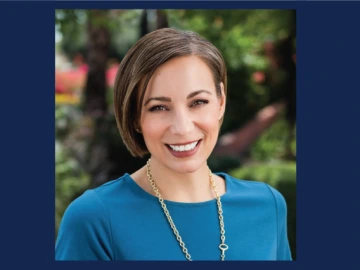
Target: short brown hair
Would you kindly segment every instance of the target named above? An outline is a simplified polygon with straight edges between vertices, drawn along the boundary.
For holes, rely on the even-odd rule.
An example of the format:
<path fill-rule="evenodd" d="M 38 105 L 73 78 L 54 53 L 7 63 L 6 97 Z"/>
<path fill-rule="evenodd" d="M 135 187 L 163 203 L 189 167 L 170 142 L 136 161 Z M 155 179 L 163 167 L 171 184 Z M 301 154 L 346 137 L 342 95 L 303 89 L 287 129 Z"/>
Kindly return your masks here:
<path fill-rule="evenodd" d="M 132 155 L 136 157 L 141 157 L 148 153 L 148 151 L 143 136 L 135 130 L 140 127 L 139 122 L 144 95 L 150 78 L 158 67 L 171 59 L 182 56 L 195 55 L 200 57 L 208 66 L 213 74 L 217 94 L 220 98 L 222 96 L 220 83 L 224 83 L 224 93 L 227 94 L 227 74 L 225 62 L 221 54 L 217 48 L 207 40 L 195 33 L 190 31 L 186 31 L 170 28 L 163 28 L 149 33 L 136 42 L 121 61 L 117 74 L 114 87 L 114 107 L 117 124 L 120 134 L 124 143 Z"/>

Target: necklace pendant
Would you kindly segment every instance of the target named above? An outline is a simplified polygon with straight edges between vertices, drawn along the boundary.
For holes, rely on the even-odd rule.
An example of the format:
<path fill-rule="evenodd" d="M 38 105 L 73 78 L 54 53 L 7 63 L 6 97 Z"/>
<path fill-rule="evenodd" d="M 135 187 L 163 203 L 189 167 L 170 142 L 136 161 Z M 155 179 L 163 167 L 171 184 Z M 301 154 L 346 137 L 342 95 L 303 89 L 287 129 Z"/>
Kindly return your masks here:
<path fill-rule="evenodd" d="M 224 243 L 223 243 L 219 245 L 219 249 L 221 250 L 222 254 L 221 255 L 223 261 L 225 256 L 225 252 L 228 248 L 228 245 L 227 245 Z"/>

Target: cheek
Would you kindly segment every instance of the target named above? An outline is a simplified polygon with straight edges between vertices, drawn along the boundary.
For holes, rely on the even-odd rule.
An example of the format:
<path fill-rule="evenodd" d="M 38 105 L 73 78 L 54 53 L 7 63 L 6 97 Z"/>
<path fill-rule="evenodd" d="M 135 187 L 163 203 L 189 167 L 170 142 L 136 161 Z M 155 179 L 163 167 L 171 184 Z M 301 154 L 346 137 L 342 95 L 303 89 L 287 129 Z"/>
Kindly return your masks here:
<path fill-rule="evenodd" d="M 207 113 L 201 116 L 198 121 L 199 126 L 208 134 L 218 133 L 219 124 L 218 113 L 214 110 L 212 110 Z"/>
<path fill-rule="evenodd" d="M 145 116 L 142 120 L 142 132 L 145 142 L 150 150 L 150 148 L 152 148 L 153 141 L 157 141 L 162 138 L 163 133 L 163 129 L 164 123 L 160 118 L 156 117 L 147 117 Z"/>

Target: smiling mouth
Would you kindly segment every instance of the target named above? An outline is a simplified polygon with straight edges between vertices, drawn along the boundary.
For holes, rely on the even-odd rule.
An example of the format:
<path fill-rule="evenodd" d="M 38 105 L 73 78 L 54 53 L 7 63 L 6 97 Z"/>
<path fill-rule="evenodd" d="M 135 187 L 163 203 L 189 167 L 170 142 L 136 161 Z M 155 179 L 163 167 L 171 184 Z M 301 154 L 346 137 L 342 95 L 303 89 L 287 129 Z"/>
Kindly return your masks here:
<path fill-rule="evenodd" d="M 167 144 L 165 145 L 171 150 L 177 152 L 183 152 L 190 151 L 196 148 L 196 147 L 199 143 L 202 140 L 200 140 L 190 143 L 181 145 L 177 145 Z"/>

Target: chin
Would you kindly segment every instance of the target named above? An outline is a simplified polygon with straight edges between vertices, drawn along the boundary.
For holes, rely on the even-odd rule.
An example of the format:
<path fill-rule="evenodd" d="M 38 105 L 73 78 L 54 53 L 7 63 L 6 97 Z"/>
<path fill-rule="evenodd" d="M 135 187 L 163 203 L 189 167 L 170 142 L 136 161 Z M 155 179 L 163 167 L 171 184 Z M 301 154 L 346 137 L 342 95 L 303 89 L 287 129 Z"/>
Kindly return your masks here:
<path fill-rule="evenodd" d="M 193 173 L 197 171 L 206 163 L 206 159 L 202 160 L 193 160 L 173 161 L 165 161 L 165 163 L 164 164 L 170 169 L 178 173 L 183 174 Z"/>

